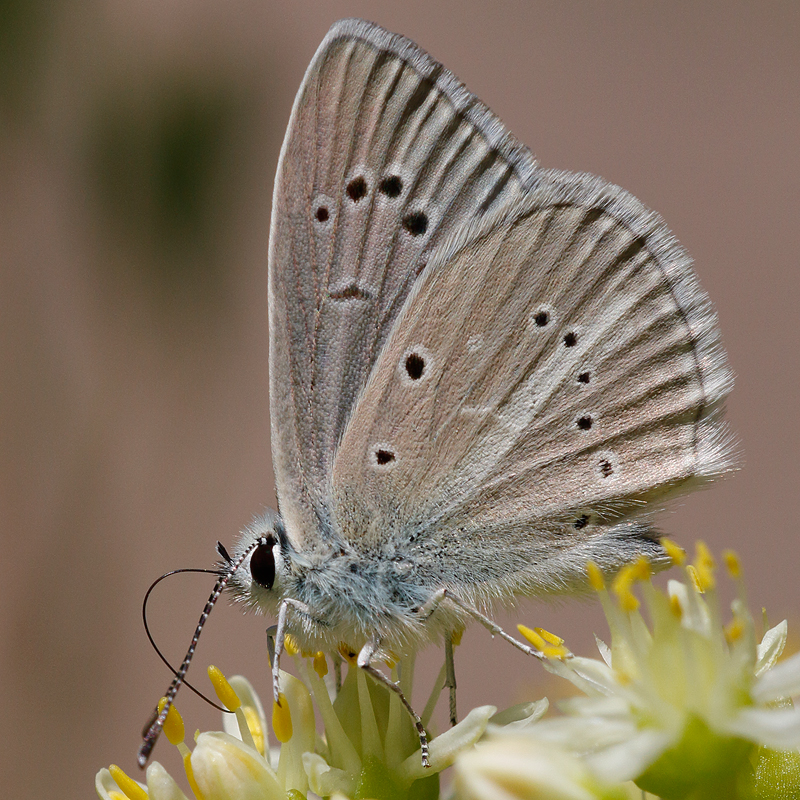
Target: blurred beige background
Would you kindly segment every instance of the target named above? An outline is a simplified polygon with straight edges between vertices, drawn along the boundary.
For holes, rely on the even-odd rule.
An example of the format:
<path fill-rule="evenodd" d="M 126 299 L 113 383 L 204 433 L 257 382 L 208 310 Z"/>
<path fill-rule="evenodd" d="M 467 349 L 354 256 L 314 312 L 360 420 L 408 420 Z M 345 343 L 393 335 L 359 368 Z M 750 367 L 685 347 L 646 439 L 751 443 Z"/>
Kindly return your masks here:
<path fill-rule="evenodd" d="M 595 172 L 625 187 L 661 213 L 696 260 L 700 279 L 716 303 L 737 383 L 728 411 L 746 454 L 745 470 L 665 514 L 661 526 L 685 545 L 704 536 L 716 551 L 734 546 L 745 559 L 752 607 L 798 622 L 800 395 L 800 7 L 797 2 L 490 2 L 254 0 L 3 0 L 0 9 L 0 512 L 4 569 L 0 651 L 1 785 L 5 798 L 92 798 L 95 770 L 114 761 L 133 774 L 139 730 L 170 677 L 146 643 L 140 620 L 140 600 L 152 578 L 173 567 L 211 565 L 217 538 L 228 544 L 251 515 L 275 503 L 268 437 L 266 259 L 270 196 L 280 140 L 304 69 L 332 20 L 363 15 L 412 38 L 461 77 L 548 166 Z M 551 689 L 540 669 L 479 630 L 470 630 L 457 656 L 462 711 L 480 702 L 504 705 Z M 266 695 L 265 622 L 221 607 L 212 617 L 197 660 L 247 674 Z M 163 585 L 152 608 L 155 632 L 179 661 L 213 581 L 191 575 Z M 591 632 L 606 630 L 595 604 L 527 604 L 519 618 L 558 631 L 576 651 L 591 653 Z M 217 713 L 183 693 L 181 703 L 189 728 L 217 726 Z M 178 772 L 176 756 L 164 742 L 155 755 Z M 433 672 L 441 656 L 433 650 L 422 660 Z"/>

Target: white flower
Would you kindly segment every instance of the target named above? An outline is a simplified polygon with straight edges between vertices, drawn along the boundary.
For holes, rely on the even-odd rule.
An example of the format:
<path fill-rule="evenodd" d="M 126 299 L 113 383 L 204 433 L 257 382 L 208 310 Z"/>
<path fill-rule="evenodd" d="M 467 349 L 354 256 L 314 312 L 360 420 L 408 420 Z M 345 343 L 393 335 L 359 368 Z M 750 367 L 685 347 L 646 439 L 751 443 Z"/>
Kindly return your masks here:
<path fill-rule="evenodd" d="M 526 704 L 497 716 L 494 706 L 476 707 L 460 723 L 430 741 L 429 768 L 423 768 L 418 735 L 398 696 L 374 681 L 358 668 L 351 668 L 334 700 L 323 678 L 328 666 L 320 652 L 312 658 L 298 658 L 298 668 L 303 680 L 281 672 L 282 704 L 273 711 L 273 731 L 281 743 L 272 753 L 268 748 L 265 713 L 251 685 L 242 677 L 233 677 L 229 684 L 215 667 L 208 670 L 221 701 L 236 715 L 224 715 L 225 732 L 201 732 L 192 751 L 184 741 L 183 722 L 172 707 L 164 727 L 165 736 L 181 751 L 189 784 L 197 800 L 281 800 L 307 796 L 310 789 L 319 796 L 384 797 L 439 796 L 438 773 L 453 763 L 457 754 L 479 741 L 490 723 L 523 726 L 546 711 L 546 703 Z M 155 762 L 148 767 L 146 787 L 132 780 L 116 766 L 99 771 L 95 789 L 102 800 L 188 800 L 162 766 Z M 405 691 L 410 693 L 413 662 L 405 661 Z M 314 704 L 324 724 L 324 737 L 316 737 Z M 398 680 L 397 668 L 392 667 L 394 680 Z M 289 641 L 288 653 L 297 654 Z M 441 679 L 433 691 L 438 695 Z M 427 707 L 432 710 L 434 697 Z"/>
<path fill-rule="evenodd" d="M 565 750 L 529 737 L 517 735 L 513 736 L 495 736 L 456 760 L 454 789 L 459 800 L 605 800 L 629 800 L 631 792 L 624 787 L 603 784 L 578 757 Z M 641 798 L 641 792 L 637 789 L 637 797 Z"/>
<path fill-rule="evenodd" d="M 590 565 L 590 577 L 601 598 L 611 630 L 611 647 L 599 642 L 602 660 L 571 656 L 564 648 L 545 663 L 551 671 L 573 682 L 585 694 L 562 703 L 566 716 L 543 721 L 529 730 L 530 737 L 577 754 L 597 778 L 612 784 L 635 779 L 638 786 L 666 798 L 682 798 L 705 787 L 715 787 L 713 796 L 735 798 L 755 791 L 767 772 L 758 778 L 760 765 L 775 761 L 775 751 L 782 751 L 781 763 L 800 764 L 800 711 L 792 706 L 791 696 L 800 693 L 800 654 L 775 665 L 786 641 L 786 621 L 767 631 L 759 645 L 756 641 L 754 623 L 746 608 L 738 558 L 728 553 L 725 560 L 740 592 L 732 607 L 732 621 L 723 628 L 715 591 L 714 564 L 706 547 L 699 543 L 697 564 L 688 568 L 689 582 L 669 581 L 667 594 L 652 586 L 646 561 L 623 569 L 613 585 L 620 604 L 613 604 L 598 570 Z M 639 602 L 631 590 L 638 582 L 650 617 L 649 626 L 638 609 Z"/>

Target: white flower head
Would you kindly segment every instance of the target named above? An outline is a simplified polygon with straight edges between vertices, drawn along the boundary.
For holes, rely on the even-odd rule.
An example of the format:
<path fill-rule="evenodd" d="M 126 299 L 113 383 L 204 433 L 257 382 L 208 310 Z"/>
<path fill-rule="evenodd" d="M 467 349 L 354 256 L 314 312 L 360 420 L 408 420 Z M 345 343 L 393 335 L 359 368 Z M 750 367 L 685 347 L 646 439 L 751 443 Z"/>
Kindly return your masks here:
<path fill-rule="evenodd" d="M 323 654 L 300 654 L 290 637 L 286 651 L 297 658 L 299 678 L 281 671 L 281 698 L 273 707 L 272 730 L 280 745 L 270 751 L 264 710 L 250 683 L 238 675 L 229 681 L 213 666 L 208 671 L 220 700 L 233 714 L 224 715 L 224 732 L 204 732 L 197 735 L 194 750 L 185 743 L 183 723 L 173 706 L 169 711 L 163 733 L 181 752 L 189 786 L 198 800 L 299 800 L 312 792 L 320 796 L 392 798 L 439 796 L 439 772 L 452 764 L 458 753 L 480 740 L 490 723 L 524 725 L 543 713 L 547 704 L 526 704 L 497 716 L 495 706 L 483 706 L 472 710 L 462 721 L 429 742 L 429 767 L 423 767 L 419 737 L 398 696 L 365 674 L 354 662 L 334 699 L 326 681 L 327 661 Z M 95 789 L 102 800 L 187 800 L 186 796 L 159 763 L 153 762 L 148 769 L 146 787 L 129 778 L 118 766 L 99 771 Z M 399 667 L 391 665 L 394 680 L 400 680 L 405 693 L 410 694 L 414 661 L 407 659 Z M 425 711 L 428 718 L 443 683 L 443 672 Z M 314 706 L 323 722 L 324 736 L 317 736 Z"/>
<path fill-rule="evenodd" d="M 624 787 L 603 784 L 577 756 L 565 750 L 530 737 L 518 736 L 495 736 L 460 757 L 456 762 L 454 787 L 458 800 L 613 800 L 628 800 L 630 794 Z"/>
<path fill-rule="evenodd" d="M 596 777 L 612 784 L 636 779 L 637 786 L 665 797 L 685 797 L 693 787 L 715 786 L 731 799 L 752 784 L 760 762 L 779 750 L 800 764 L 800 710 L 793 708 L 790 698 L 800 692 L 800 654 L 776 665 L 786 640 L 787 626 L 785 621 L 767 631 L 758 645 L 753 620 L 747 610 L 738 558 L 730 552 L 725 555 L 726 566 L 738 589 L 729 623 L 723 626 L 715 589 L 715 564 L 708 549 L 700 542 L 695 565 L 687 567 L 687 582 L 670 581 L 666 594 L 651 584 L 649 564 L 643 560 L 623 569 L 612 584 L 614 603 L 599 571 L 590 564 L 590 580 L 600 596 L 611 630 L 611 646 L 599 643 L 602 659 L 581 658 L 558 652 L 545 663 L 548 669 L 574 683 L 584 694 L 562 703 L 563 717 L 546 720 L 531 728 L 528 736 L 578 754 Z M 650 622 L 640 612 L 634 586 L 639 586 Z M 682 550 L 667 542 L 673 559 L 682 563 Z"/>

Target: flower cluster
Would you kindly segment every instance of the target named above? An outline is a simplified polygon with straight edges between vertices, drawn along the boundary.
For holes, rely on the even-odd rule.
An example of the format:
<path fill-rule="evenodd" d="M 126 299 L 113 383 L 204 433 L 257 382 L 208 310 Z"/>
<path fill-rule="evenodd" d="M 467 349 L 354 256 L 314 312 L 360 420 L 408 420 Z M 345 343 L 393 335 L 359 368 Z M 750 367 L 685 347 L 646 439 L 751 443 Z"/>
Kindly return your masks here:
<path fill-rule="evenodd" d="M 521 736 L 498 731 L 458 761 L 456 781 L 460 797 L 484 800 L 513 797 L 590 798 L 640 797 L 642 790 L 665 799 L 800 798 L 800 711 L 792 706 L 791 697 L 800 693 L 800 653 L 777 664 L 786 642 L 786 621 L 766 631 L 758 644 L 753 620 L 747 609 L 739 559 L 728 551 L 724 560 L 737 589 L 730 621 L 723 625 L 716 589 L 715 564 L 707 548 L 698 542 L 697 560 L 686 569 L 687 581 L 669 580 L 667 592 L 659 591 L 650 581 L 650 566 L 644 560 L 623 569 L 608 592 L 599 569 L 589 564 L 589 578 L 603 605 L 611 633 L 610 646 L 598 640 L 601 660 L 574 656 L 553 636 L 520 627 L 522 634 L 549 657 L 544 666 L 575 685 L 582 693 L 561 704 L 562 716 L 544 719 Z M 684 552 L 667 541 L 673 561 L 683 564 Z M 647 612 L 648 624 L 633 588 L 638 587 Z M 633 780 L 638 790 L 624 784 Z"/>
<path fill-rule="evenodd" d="M 272 731 L 280 744 L 271 750 L 268 743 L 267 722 L 261 702 L 246 679 L 238 675 L 229 681 L 213 666 L 208 672 L 220 700 L 236 716 L 224 715 L 224 731 L 199 733 L 192 751 L 184 741 L 184 726 L 176 709 L 170 708 L 163 733 L 181 752 L 188 782 L 197 800 L 256 800 L 300 800 L 310 792 L 322 797 L 337 795 L 354 798 L 435 798 L 439 796 L 439 773 L 452 764 L 458 754 L 472 747 L 484 734 L 488 726 L 533 722 L 546 711 L 547 702 L 523 704 L 498 715 L 494 706 L 476 707 L 459 723 L 430 741 L 428 767 L 423 767 L 419 737 L 398 696 L 370 678 L 352 662 L 338 692 L 326 677 L 327 661 L 323 653 L 301 655 L 296 662 L 301 679 L 281 671 L 281 699 L 273 708 Z M 115 766 L 99 771 L 95 785 L 101 800 L 188 800 L 175 781 L 157 761 L 147 768 L 145 788 Z M 393 677 L 410 697 L 414 660 L 404 659 L 400 665 L 391 665 Z M 444 680 L 441 674 L 422 716 L 426 726 Z M 315 705 L 324 726 L 324 737 L 317 738 L 314 711 Z M 300 656 L 289 638 L 287 653 Z"/>
<path fill-rule="evenodd" d="M 418 735 L 398 696 L 354 667 L 336 690 L 324 654 L 301 654 L 288 642 L 299 676 L 281 673 L 282 702 L 273 706 L 272 732 L 279 743 L 270 749 L 265 712 L 250 684 L 240 676 L 227 681 L 217 669 L 208 670 L 221 702 L 235 714 L 224 715 L 224 731 L 198 733 L 193 750 L 185 743 L 181 717 L 171 709 L 163 732 L 181 752 L 188 783 L 196 800 L 302 800 L 310 795 L 397 800 L 439 797 L 439 772 L 456 762 L 450 795 L 458 800 L 503 800 L 545 798 L 552 800 L 623 800 L 653 796 L 673 800 L 800 798 L 800 713 L 790 699 L 800 693 L 800 653 L 779 662 L 787 637 L 786 621 L 767 630 L 758 642 L 755 623 L 747 609 L 739 560 L 728 552 L 724 561 L 737 589 L 730 619 L 724 622 L 716 590 L 715 564 L 708 550 L 700 543 L 695 564 L 685 567 L 685 581 L 670 580 L 665 592 L 652 585 L 649 565 L 643 560 L 623 569 L 608 589 L 599 570 L 589 564 L 589 578 L 601 601 L 610 627 L 609 645 L 598 639 L 601 659 L 574 656 L 554 634 L 520 626 L 520 632 L 541 654 L 545 668 L 575 685 L 581 693 L 561 704 L 562 715 L 545 717 L 547 700 L 521 705 L 498 715 L 492 705 L 475 708 L 465 719 L 430 742 L 430 768 L 423 768 Z M 99 771 L 95 785 L 102 800 L 188 800 L 178 784 L 156 761 L 149 766 L 144 787 L 115 766 Z M 406 696 L 412 695 L 413 659 L 389 667 Z M 422 716 L 426 728 L 445 679 L 442 672 Z M 675 563 L 683 564 L 683 551 L 666 542 Z M 325 730 L 317 736 L 314 708 Z"/>

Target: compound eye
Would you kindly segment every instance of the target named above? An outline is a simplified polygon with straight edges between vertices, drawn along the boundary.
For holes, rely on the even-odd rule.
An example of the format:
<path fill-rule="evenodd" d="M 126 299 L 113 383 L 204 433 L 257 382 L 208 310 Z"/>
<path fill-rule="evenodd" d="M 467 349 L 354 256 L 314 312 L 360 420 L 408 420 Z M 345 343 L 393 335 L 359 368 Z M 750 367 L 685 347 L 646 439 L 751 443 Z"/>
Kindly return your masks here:
<path fill-rule="evenodd" d="M 268 541 L 257 546 L 253 552 L 250 562 L 250 567 L 251 575 L 254 581 L 261 586 L 269 590 L 272 589 L 276 575 L 276 570 L 275 559 L 273 551 L 274 542 Z"/>

